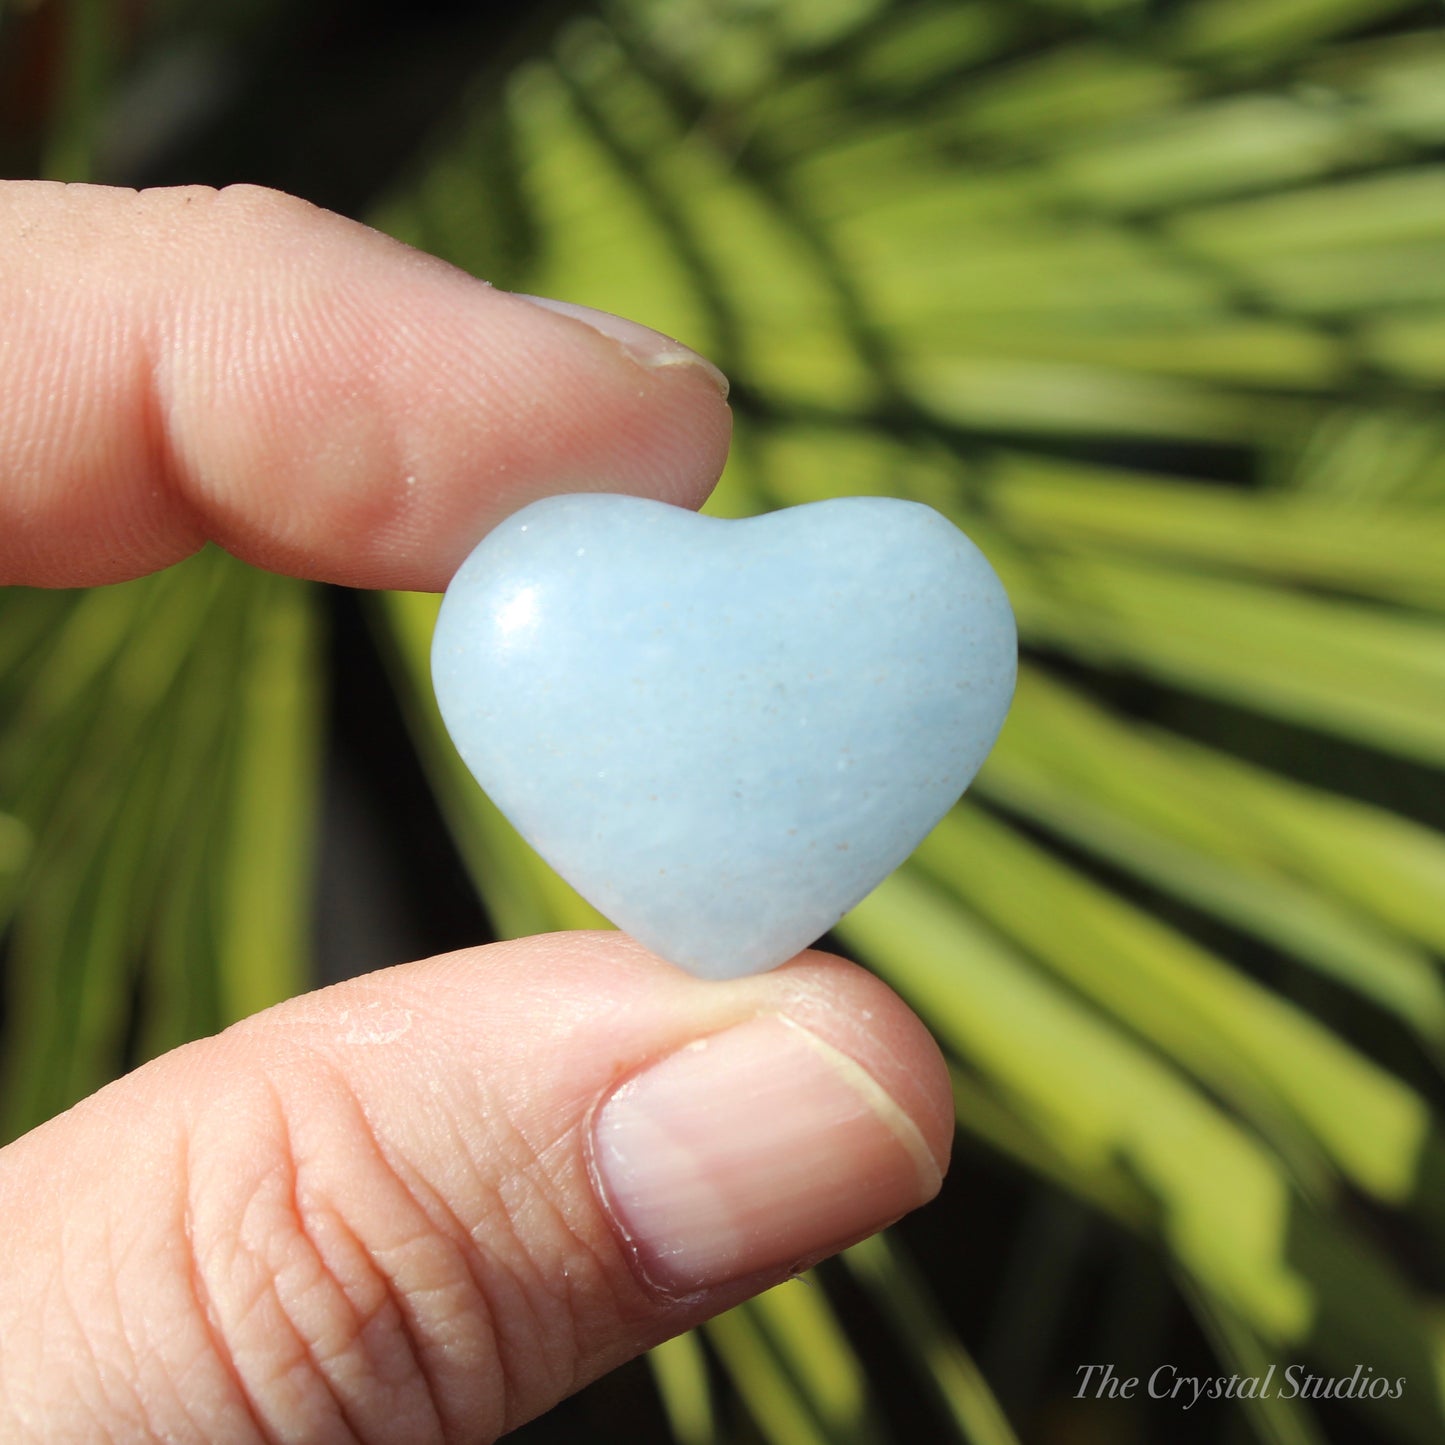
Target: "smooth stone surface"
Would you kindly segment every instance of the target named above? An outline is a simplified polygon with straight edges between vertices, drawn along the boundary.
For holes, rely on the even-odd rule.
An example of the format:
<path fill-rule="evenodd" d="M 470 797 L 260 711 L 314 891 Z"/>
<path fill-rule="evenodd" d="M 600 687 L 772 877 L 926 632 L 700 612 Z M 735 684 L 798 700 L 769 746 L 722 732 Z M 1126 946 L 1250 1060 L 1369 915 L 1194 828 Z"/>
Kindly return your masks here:
<path fill-rule="evenodd" d="M 433 643 L 434 686 L 447 728 L 475 777 L 527 840 L 595 907 L 654 952 L 703 977 L 732 977 L 777 966 L 814 941 L 906 858 L 972 780 L 1002 726 L 1016 682 L 1016 631 L 1003 586 L 976 546 L 932 508 L 892 498 L 839 498 L 739 521 L 718 520 L 643 498 L 592 494 L 546 498 L 513 515 L 477 546 L 447 589 Z"/>

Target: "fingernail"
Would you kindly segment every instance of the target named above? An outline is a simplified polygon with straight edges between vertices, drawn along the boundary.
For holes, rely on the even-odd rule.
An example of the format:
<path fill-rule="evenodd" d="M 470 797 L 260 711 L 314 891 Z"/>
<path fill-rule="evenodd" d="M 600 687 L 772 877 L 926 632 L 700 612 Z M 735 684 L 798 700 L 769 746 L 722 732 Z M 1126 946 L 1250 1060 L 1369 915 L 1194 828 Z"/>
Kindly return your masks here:
<path fill-rule="evenodd" d="M 681 1048 L 623 1084 L 597 1112 L 593 1135 L 593 1166 L 599 1190 L 643 1277 L 667 1293 L 686 1294 L 759 1273 L 784 1272 L 826 1256 L 885 1225 L 934 1196 L 940 1184 L 939 1168 L 916 1125 L 861 1065 L 792 1021 L 774 1016 L 754 1019 Z"/>
<path fill-rule="evenodd" d="M 710 361 L 664 334 L 622 317 L 573 303 L 518 293 L 511 293 L 519 299 L 581 322 L 617 342 L 633 359 L 650 368 L 693 366 L 700 368 L 717 386 L 725 399 L 730 388 L 727 377 Z"/>

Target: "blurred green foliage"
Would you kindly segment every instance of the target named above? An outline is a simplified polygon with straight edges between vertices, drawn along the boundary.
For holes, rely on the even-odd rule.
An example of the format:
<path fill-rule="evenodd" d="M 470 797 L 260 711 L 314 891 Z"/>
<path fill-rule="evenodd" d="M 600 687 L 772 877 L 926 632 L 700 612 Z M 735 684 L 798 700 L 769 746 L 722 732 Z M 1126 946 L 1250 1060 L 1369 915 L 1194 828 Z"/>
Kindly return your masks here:
<path fill-rule="evenodd" d="M 1297 1362 L 1344 1377 L 1359 1363 L 1408 1382 L 1403 1398 L 1348 1407 L 1275 1397 L 1230 1405 L 1211 1438 L 1276 1442 L 1445 1439 L 1445 1162 L 1439 1128 L 1445 1032 L 1445 415 L 1445 14 L 1406 0 L 614 0 L 541 12 L 503 46 L 370 201 L 374 224 L 498 283 L 633 315 L 706 351 L 733 377 L 738 440 L 713 510 L 732 515 L 851 492 L 927 500 L 966 528 L 1005 577 L 1025 649 L 1015 714 L 977 785 L 910 862 L 838 926 L 838 939 L 913 1002 L 944 1044 L 954 1071 L 962 1169 L 1005 1159 L 1037 1208 L 990 1243 L 960 1218 L 924 1268 L 899 1237 L 859 1246 L 815 1290 L 780 1290 L 653 1354 L 655 1381 L 678 1441 L 868 1442 L 899 1438 L 885 1380 L 831 1306 L 856 1295 L 894 1338 L 935 1440 L 1136 1440 L 1148 1419 L 1182 1440 L 1183 1417 L 1070 1414 L 1072 1378 L 1031 1381 L 1061 1408 L 1040 1412 L 1014 1379 L 999 1400 L 965 1346 L 946 1290 L 969 1248 L 1024 1259 L 1004 1311 L 1053 1329 L 1090 1231 L 1118 1234 L 1120 1287 L 1159 1260 L 1229 1376 Z M 206 554 L 163 576 L 85 596 L 12 593 L 0 601 L 0 915 L 9 925 L 3 1109 L 10 1134 L 64 1106 L 121 1066 L 305 986 L 319 727 L 317 592 Z M 371 612 L 422 761 L 491 918 L 504 935 L 597 922 L 469 782 L 440 729 L 425 670 L 435 598 L 393 594 Z M 145 88 L 244 31 L 235 15 L 171 3 L 120 48 L 103 0 L 74 0 L 44 154 L 55 174 L 101 174 Z"/>

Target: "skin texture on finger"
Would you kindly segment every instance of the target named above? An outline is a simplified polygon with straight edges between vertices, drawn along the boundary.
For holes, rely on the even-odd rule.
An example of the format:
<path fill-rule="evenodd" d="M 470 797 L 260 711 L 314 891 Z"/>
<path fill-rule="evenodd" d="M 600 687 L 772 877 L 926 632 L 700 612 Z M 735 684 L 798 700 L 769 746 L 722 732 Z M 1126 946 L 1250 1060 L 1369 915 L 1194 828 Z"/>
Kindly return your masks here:
<path fill-rule="evenodd" d="M 721 984 L 699 981 L 657 960 L 620 934 L 595 933 L 534 938 L 391 969 L 294 1001 L 150 1064 L 0 1153 L 0 1216 L 14 1222 L 0 1246 L 0 1438 L 22 1441 L 97 1438 L 215 1441 L 489 1441 L 615 1365 L 841 1247 L 929 1197 L 946 1166 L 953 1122 L 946 1069 L 925 1029 L 882 983 L 843 961 L 811 953 L 774 972 Z M 869 1102 L 834 1136 L 845 1145 L 808 1162 L 811 1220 L 771 1237 L 765 1210 L 742 1254 L 709 1254 L 661 1283 L 629 1223 L 669 1233 L 703 1185 L 705 1228 L 726 1232 L 741 1197 L 734 1179 L 682 1178 L 677 1212 L 643 1188 L 651 1164 L 621 1180 L 627 1204 L 618 1210 L 616 1159 L 599 1158 L 599 1139 L 633 1151 L 659 1124 L 664 1170 L 677 1173 L 674 1097 L 687 1098 L 705 1135 L 683 1163 L 697 1174 L 718 1136 L 730 1136 L 729 1160 L 755 1136 L 788 1142 L 774 1125 L 792 1100 L 754 1091 L 750 1071 L 696 1097 L 708 1051 L 725 1067 L 750 1058 L 762 1074 L 794 1035 L 805 1040 L 802 1083 L 829 1075 Z M 777 1210 L 798 1212 L 801 1197 L 780 1180 Z"/>
<path fill-rule="evenodd" d="M 543 494 L 616 490 L 696 507 L 722 470 L 731 418 L 715 375 L 674 346 L 649 360 L 647 348 L 506 293 L 360 225 L 275 192 L 248 186 L 145 191 L 4 181 L 0 191 L 0 582 L 69 587 L 124 580 L 178 561 L 210 539 L 255 565 L 351 586 L 439 590 L 488 528 Z"/>

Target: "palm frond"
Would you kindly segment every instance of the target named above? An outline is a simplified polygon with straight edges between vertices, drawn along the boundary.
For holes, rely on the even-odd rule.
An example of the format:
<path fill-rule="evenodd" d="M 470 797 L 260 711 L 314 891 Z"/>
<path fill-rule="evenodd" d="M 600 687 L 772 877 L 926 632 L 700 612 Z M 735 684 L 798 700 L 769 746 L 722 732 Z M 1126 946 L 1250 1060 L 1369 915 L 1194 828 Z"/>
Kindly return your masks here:
<path fill-rule="evenodd" d="M 1412 0 L 748 0 L 606 0 L 469 102 L 373 210 L 382 227 L 498 282 L 631 314 L 711 354 L 735 380 L 737 446 L 711 510 L 731 516 L 843 493 L 885 492 L 930 502 L 976 537 L 1011 589 L 1026 651 L 1014 716 L 972 796 L 838 930 L 839 939 L 918 1007 L 948 1052 L 962 1149 L 1010 1165 L 1040 1200 L 1077 1200 L 1083 1230 L 1115 1230 L 1135 1260 L 1159 1260 L 1226 1371 L 1257 1375 L 1300 1359 L 1347 1374 L 1361 1360 L 1410 1384 L 1403 1398 L 1358 1404 L 1374 1437 L 1426 1444 L 1443 1434 L 1438 1277 L 1407 1269 L 1402 1234 L 1435 1262 L 1445 1253 L 1440 1114 L 1445 948 L 1445 510 L 1445 16 Z M 9 926 L 3 1130 L 14 1133 L 96 1086 L 120 1066 L 302 987 L 318 763 L 317 597 L 208 553 L 161 577 L 83 595 L 6 593 L 0 605 L 0 923 Z M 913 1264 L 906 1233 L 852 1251 L 838 1276 L 769 1295 L 654 1355 L 660 1393 L 677 1438 L 809 1441 L 885 1441 L 890 1418 L 844 1302 L 849 1286 L 909 1353 L 942 1433 L 978 1445 L 1005 1445 L 1025 1403 L 984 1382 L 986 1311 L 971 1316 Z M 471 784 L 442 732 L 427 682 L 434 598 L 384 597 L 371 615 L 438 803 L 496 927 L 507 935 L 600 923 Z M 90 175 L 117 60 L 106 7 L 79 0 L 48 150 L 55 174 Z M 1331 1431 L 1322 1405 L 1275 1397 L 1238 1402 L 1236 1426 L 1263 1442 L 1314 1445 Z M 963 1229 L 928 1272 L 945 1278 L 974 1244 Z M 166 43 L 202 17 L 177 10 Z"/>
<path fill-rule="evenodd" d="M 1027 654 L 1013 720 L 968 802 L 837 933 L 920 1009 L 953 1054 L 960 1128 L 1125 1225 L 1171 1261 L 1206 1333 L 1239 1370 L 1307 1351 L 1328 1362 L 1359 1348 L 1343 1304 L 1352 1287 L 1379 1301 L 1376 1367 L 1433 1380 L 1435 1303 L 1357 1231 L 1345 1203 L 1353 1190 L 1407 1213 L 1428 1213 L 1445 1003 L 1439 971 L 1445 842 L 1384 804 L 1332 790 L 1328 771 L 1271 768 L 1218 723 L 1188 735 L 1119 706 L 1120 696 L 1167 699 L 1163 719 L 1193 705 L 1372 753 L 1380 767 L 1437 769 L 1445 761 L 1440 427 L 1423 400 L 1440 376 L 1445 33 L 1423 8 L 1365 0 L 1190 3 L 1158 18 L 1135 4 L 681 7 L 619 1 L 561 35 L 552 56 L 517 74 L 498 115 L 537 247 L 491 279 L 627 312 L 710 352 L 734 377 L 738 444 L 714 509 L 728 515 L 850 492 L 889 491 L 939 506 L 977 539 L 1009 585 Z M 422 186 L 393 194 L 380 215 L 403 234 L 458 237 L 451 259 L 474 264 L 445 193 Z M 1309 1404 L 1274 1400 L 1244 1406 L 1261 1440 L 1322 1439 Z M 1368 1406 L 1381 1432 L 1423 1442 L 1442 1424 L 1440 1397 L 1426 1384 L 1408 1409 Z M 725 1370 L 754 1391 L 760 1326 L 721 1324 Z M 932 1351 L 931 1380 L 965 1429 L 956 1354 Z M 435 164 L 459 182 L 469 153 L 444 147 Z M 924 1300 L 903 1312 L 894 1294 L 879 1304 L 905 1332 Z M 1402 1058 L 1389 1039 L 1414 1038 L 1432 1067 Z M 1359 1031 L 1337 999 L 1371 1015 Z"/>

